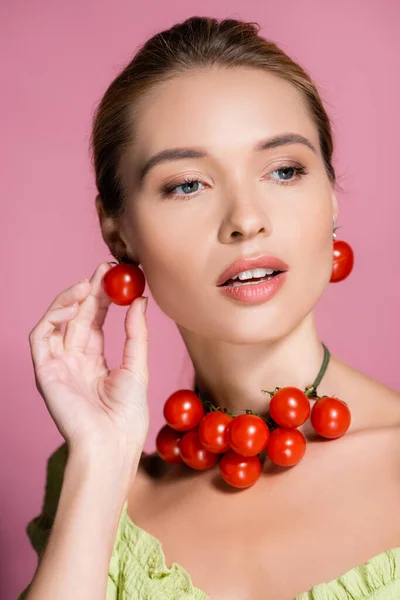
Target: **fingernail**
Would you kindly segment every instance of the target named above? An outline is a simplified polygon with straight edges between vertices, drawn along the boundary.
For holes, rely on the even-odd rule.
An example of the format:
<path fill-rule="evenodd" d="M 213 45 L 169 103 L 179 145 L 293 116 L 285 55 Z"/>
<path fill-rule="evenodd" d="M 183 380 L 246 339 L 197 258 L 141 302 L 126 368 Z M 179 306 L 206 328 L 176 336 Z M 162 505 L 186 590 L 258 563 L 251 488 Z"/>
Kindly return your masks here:
<path fill-rule="evenodd" d="M 89 282 L 89 279 L 87 278 L 82 279 L 79 283 L 88 282 Z"/>
<path fill-rule="evenodd" d="M 148 297 L 144 297 L 144 300 L 142 302 L 142 306 L 141 306 L 143 314 L 146 314 L 148 301 Z"/>

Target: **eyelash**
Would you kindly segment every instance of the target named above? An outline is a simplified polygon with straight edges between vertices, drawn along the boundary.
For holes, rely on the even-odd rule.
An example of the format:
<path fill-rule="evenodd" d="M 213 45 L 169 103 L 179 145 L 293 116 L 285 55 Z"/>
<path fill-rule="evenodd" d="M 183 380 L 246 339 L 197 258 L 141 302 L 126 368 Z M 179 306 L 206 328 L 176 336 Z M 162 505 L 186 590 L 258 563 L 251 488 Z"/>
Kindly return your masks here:
<path fill-rule="evenodd" d="M 188 176 L 181 181 L 172 185 L 166 186 L 160 191 L 163 198 L 174 197 L 180 199 L 190 198 L 196 196 L 201 190 L 195 192 L 191 194 L 179 194 L 173 191 L 177 188 L 186 184 L 197 183 L 203 183 L 198 179 Z M 284 171 L 292 168 L 296 175 L 296 177 L 289 180 L 279 180 L 278 185 L 290 185 L 306 176 L 309 172 L 302 165 L 283 165 L 270 172 L 270 174 L 279 171 Z"/>

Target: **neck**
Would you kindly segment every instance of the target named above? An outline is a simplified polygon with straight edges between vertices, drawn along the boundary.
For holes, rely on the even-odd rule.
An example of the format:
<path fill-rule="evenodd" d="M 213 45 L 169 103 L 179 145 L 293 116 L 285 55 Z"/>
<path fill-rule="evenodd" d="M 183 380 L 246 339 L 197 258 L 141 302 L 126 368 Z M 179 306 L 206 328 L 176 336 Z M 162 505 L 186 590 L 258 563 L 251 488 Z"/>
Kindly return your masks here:
<path fill-rule="evenodd" d="M 314 382 L 322 365 L 324 350 L 316 331 L 314 316 L 311 312 L 298 327 L 282 339 L 249 345 L 237 345 L 203 337 L 185 329 L 179 328 L 194 366 L 196 383 L 201 395 L 210 400 L 213 404 L 236 414 L 246 409 L 262 414 L 268 409 L 270 396 L 260 390 L 274 391 L 275 387 L 295 386 L 303 390 Z M 318 390 L 321 395 L 322 383 Z"/>

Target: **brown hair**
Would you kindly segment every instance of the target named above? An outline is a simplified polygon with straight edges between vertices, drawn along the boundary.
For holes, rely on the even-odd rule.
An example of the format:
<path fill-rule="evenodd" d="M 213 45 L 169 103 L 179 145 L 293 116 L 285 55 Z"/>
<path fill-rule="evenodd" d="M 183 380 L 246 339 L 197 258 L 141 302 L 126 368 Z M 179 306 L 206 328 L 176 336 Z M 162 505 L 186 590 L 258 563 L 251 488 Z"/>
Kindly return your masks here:
<path fill-rule="evenodd" d="M 331 125 L 316 86 L 306 71 L 296 63 L 274 43 L 259 35 L 260 24 L 232 19 L 218 20 L 214 18 L 193 16 L 151 37 L 139 50 L 130 62 L 108 87 L 94 114 L 91 142 L 92 157 L 96 180 L 96 185 L 106 213 L 116 218 L 124 216 L 125 200 L 119 168 L 122 155 L 129 145 L 134 142 L 135 131 L 133 115 L 136 104 L 150 89 L 178 74 L 196 68 L 218 66 L 227 68 L 248 67 L 262 69 L 291 83 L 303 96 L 308 113 L 318 128 L 321 152 L 328 177 L 332 184 L 336 184 L 336 176 L 332 163 L 333 145 Z"/>

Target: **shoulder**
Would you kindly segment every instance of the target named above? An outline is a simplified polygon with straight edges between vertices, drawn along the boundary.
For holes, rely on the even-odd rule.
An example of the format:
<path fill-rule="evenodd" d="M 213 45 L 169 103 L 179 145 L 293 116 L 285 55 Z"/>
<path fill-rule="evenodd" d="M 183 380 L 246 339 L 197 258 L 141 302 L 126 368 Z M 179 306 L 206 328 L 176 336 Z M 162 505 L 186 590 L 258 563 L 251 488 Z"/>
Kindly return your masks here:
<path fill-rule="evenodd" d="M 352 411 L 356 428 L 364 430 L 371 429 L 399 428 L 400 433 L 400 393 L 378 380 L 356 369 L 336 360 L 337 378 L 335 377 L 334 391 L 336 396 L 347 402 Z"/>

